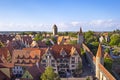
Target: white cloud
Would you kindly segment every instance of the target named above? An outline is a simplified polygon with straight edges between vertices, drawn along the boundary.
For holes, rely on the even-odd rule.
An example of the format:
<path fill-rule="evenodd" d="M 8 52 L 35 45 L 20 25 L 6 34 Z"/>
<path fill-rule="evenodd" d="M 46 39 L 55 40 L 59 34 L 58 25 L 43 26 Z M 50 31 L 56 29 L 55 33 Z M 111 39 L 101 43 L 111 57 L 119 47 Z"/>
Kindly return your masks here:
<path fill-rule="evenodd" d="M 116 29 L 120 29 L 120 21 L 109 19 L 107 20 L 94 20 L 86 22 L 80 21 L 75 21 L 67 23 L 62 23 L 56 24 L 58 27 L 59 31 L 79 31 L 79 28 L 82 27 L 83 29 L 83 31 L 91 30 L 98 31 L 110 31 L 110 30 L 112 31 Z M 52 28 L 53 24 L 30 24 L 32 23 L 27 24 L 9 23 L 0 23 L 0 31 L 52 31 Z"/>

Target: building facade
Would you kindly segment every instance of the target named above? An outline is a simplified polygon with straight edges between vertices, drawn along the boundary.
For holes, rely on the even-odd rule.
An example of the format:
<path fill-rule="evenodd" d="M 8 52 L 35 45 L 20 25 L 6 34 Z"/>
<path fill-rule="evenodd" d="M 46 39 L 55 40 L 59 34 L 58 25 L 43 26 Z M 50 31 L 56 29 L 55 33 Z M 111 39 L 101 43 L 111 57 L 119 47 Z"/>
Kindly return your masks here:
<path fill-rule="evenodd" d="M 58 73 L 66 73 L 68 71 L 71 73 L 73 73 L 80 63 L 81 64 L 82 64 L 82 60 L 80 54 L 80 49 L 79 45 L 74 46 L 72 45 L 55 45 L 53 46 L 51 47 L 53 48 L 48 48 L 45 53 L 42 57 L 40 62 L 44 67 L 51 66 L 52 66 L 55 72 Z"/>

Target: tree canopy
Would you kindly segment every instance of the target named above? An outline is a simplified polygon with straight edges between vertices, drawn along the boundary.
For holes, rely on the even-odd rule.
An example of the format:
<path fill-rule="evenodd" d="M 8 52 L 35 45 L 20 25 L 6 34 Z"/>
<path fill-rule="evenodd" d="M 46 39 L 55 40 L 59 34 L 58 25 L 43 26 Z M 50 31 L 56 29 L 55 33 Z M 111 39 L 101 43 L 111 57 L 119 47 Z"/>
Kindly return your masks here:
<path fill-rule="evenodd" d="M 112 67 L 112 63 L 113 63 L 112 59 L 108 58 L 105 58 L 104 61 L 104 65 L 107 70 L 111 72 Z"/>
<path fill-rule="evenodd" d="M 98 41 L 96 36 L 94 36 L 94 32 L 93 31 L 89 31 L 85 33 L 85 39 L 87 43 L 90 43 L 94 41 Z"/>
<path fill-rule="evenodd" d="M 118 34 L 114 34 L 109 38 L 111 39 L 110 44 L 110 45 L 114 46 L 113 45 L 119 46 L 120 44 L 120 35 Z"/>
<path fill-rule="evenodd" d="M 54 73 L 53 68 L 51 67 L 46 67 L 46 68 L 45 72 L 41 75 L 41 79 L 44 80 L 60 80 L 59 76 L 57 75 L 59 74 Z"/>
<path fill-rule="evenodd" d="M 41 34 L 36 34 L 36 35 L 34 39 L 36 41 L 41 41 L 43 38 Z"/>

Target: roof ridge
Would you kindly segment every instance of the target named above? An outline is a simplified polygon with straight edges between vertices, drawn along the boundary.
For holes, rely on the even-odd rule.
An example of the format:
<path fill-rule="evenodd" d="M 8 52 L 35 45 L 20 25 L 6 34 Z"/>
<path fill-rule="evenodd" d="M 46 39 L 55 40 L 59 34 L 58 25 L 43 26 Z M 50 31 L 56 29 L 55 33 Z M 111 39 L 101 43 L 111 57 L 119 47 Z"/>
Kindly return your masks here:
<path fill-rule="evenodd" d="M 102 47 L 100 43 L 99 44 L 97 52 L 96 57 L 103 57 L 104 56 L 102 51 Z"/>

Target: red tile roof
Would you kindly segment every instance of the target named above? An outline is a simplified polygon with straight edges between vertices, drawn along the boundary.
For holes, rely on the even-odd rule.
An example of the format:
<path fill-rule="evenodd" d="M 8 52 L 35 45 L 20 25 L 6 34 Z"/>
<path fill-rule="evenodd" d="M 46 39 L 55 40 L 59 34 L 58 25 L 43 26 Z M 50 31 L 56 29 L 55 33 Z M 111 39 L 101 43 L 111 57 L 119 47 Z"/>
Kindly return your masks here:
<path fill-rule="evenodd" d="M 104 73 L 107 78 L 109 78 L 109 80 L 116 80 L 109 72 L 102 64 L 99 64 L 99 66 L 100 70 Z"/>
<path fill-rule="evenodd" d="M 28 64 L 34 64 L 40 60 L 42 56 L 45 52 L 46 50 L 46 48 L 40 48 L 42 49 L 36 48 L 25 48 L 22 50 L 14 50 L 13 53 L 12 59 L 12 63 L 15 63 L 15 65 L 28 66 L 30 65 Z"/>
<path fill-rule="evenodd" d="M 13 68 L 14 66 L 14 64 L 10 63 L 0 63 L 0 68 Z"/>
<path fill-rule="evenodd" d="M 27 70 L 28 70 L 30 74 L 31 74 L 34 79 L 35 80 L 40 80 L 40 76 L 44 71 L 45 70 L 42 65 L 38 64 L 38 67 L 36 64 L 31 67 L 27 67 L 26 71 Z"/>
<path fill-rule="evenodd" d="M 10 78 L 1 71 L 0 72 L 0 80 L 10 80 Z"/>
<path fill-rule="evenodd" d="M 100 43 L 97 51 L 96 57 L 104 57 L 104 54 L 103 53 L 101 44 Z"/>
<path fill-rule="evenodd" d="M 68 57 L 68 58 L 72 55 L 70 53 L 72 49 L 72 47 L 75 47 L 78 53 L 80 54 L 80 45 L 56 45 L 52 46 L 51 50 L 53 54 L 53 55 L 55 58 L 59 58 L 63 56 L 60 56 L 60 52 L 62 49 L 68 54 L 64 57 Z"/>

